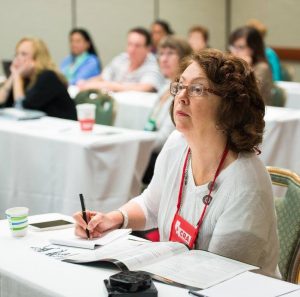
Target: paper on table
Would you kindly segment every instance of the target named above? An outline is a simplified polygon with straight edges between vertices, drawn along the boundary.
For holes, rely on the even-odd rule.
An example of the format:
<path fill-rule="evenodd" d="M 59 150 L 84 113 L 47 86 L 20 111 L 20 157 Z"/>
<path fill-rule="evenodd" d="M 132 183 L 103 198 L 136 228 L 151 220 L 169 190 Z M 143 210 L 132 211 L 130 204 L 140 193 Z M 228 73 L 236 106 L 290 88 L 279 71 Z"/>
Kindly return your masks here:
<path fill-rule="evenodd" d="M 110 231 L 104 234 L 101 238 L 93 239 L 89 240 L 80 238 L 74 235 L 74 233 L 66 235 L 66 234 L 53 238 L 49 239 L 49 241 L 53 244 L 68 246 L 82 248 L 91 249 L 95 249 L 96 246 L 101 246 L 106 245 L 110 243 L 115 240 L 125 236 L 131 233 L 132 229 L 118 229 L 116 230 Z"/>
<path fill-rule="evenodd" d="M 228 258 L 224 257 L 201 250 L 190 250 L 172 257 L 170 257 L 159 262 L 143 267 L 144 270 L 160 277 L 171 280 L 177 283 L 181 283 L 187 286 L 197 288 L 207 288 L 221 282 L 231 278 L 243 272 L 250 270 L 258 269 L 258 267 L 244 263 Z"/>
<path fill-rule="evenodd" d="M 269 297 L 280 296 L 283 294 L 297 290 L 300 290 L 300 286 L 290 283 L 269 277 L 264 276 L 256 273 L 249 272 L 245 272 L 241 274 L 224 282 L 218 284 L 212 287 L 200 291 L 201 294 L 211 297 L 254 297 Z M 299 295 L 294 296 L 300 296 L 300 291 L 298 293 Z"/>

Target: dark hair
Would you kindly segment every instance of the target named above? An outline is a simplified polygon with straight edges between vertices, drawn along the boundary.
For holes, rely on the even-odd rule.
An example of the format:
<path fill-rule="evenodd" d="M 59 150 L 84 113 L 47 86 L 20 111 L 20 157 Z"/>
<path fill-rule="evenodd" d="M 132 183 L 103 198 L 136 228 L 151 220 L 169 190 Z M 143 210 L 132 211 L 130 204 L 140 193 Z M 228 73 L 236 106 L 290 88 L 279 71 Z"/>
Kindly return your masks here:
<path fill-rule="evenodd" d="M 251 49 L 253 53 L 252 55 L 253 65 L 261 61 L 266 61 L 265 50 L 263 39 L 259 31 L 252 27 L 248 26 L 244 26 L 237 29 L 233 32 L 231 34 L 229 38 L 229 41 L 230 45 L 234 45 L 232 44 L 237 40 L 241 38 L 245 38 L 246 40 L 247 46 Z"/>
<path fill-rule="evenodd" d="M 69 35 L 71 36 L 76 33 L 80 34 L 84 39 L 84 40 L 90 44 L 89 49 L 88 47 L 88 52 L 97 56 L 98 58 L 98 55 L 95 47 L 91 37 L 89 33 L 85 29 L 81 28 L 76 28 L 72 29 Z"/>
<path fill-rule="evenodd" d="M 163 20 L 158 19 L 156 20 L 155 20 L 153 24 L 157 24 L 157 25 L 161 26 L 167 35 L 171 35 L 175 33 L 174 32 L 171 28 L 171 27 L 168 22 L 167 22 Z"/>
<path fill-rule="evenodd" d="M 194 26 L 189 29 L 188 34 L 190 34 L 194 32 L 197 32 L 202 34 L 205 41 L 206 42 L 208 42 L 209 37 L 209 33 L 208 29 L 203 26 L 202 26 L 196 25 L 198 26 Z"/>
<path fill-rule="evenodd" d="M 235 152 L 250 152 L 257 151 L 257 146 L 262 142 L 263 132 L 265 124 L 264 120 L 265 108 L 264 102 L 257 85 L 256 79 L 253 71 L 247 63 L 243 60 L 230 54 L 213 49 L 207 49 L 184 59 L 180 66 L 180 75 L 191 63 L 196 62 L 206 74 L 211 88 L 221 95 L 221 102 L 217 112 L 217 127 L 226 134 L 229 149 Z M 173 103 L 170 111 L 173 122 Z"/>
<path fill-rule="evenodd" d="M 128 34 L 133 33 L 137 33 L 145 37 L 145 46 L 150 46 L 151 44 L 151 36 L 148 30 L 144 28 L 140 27 L 136 27 L 136 28 L 131 29 Z"/>
<path fill-rule="evenodd" d="M 177 36 L 166 36 L 166 37 L 162 39 L 158 45 L 158 50 L 166 48 L 170 48 L 176 50 L 177 54 L 178 55 L 180 59 L 182 59 L 192 53 L 192 49 L 186 40 Z"/>

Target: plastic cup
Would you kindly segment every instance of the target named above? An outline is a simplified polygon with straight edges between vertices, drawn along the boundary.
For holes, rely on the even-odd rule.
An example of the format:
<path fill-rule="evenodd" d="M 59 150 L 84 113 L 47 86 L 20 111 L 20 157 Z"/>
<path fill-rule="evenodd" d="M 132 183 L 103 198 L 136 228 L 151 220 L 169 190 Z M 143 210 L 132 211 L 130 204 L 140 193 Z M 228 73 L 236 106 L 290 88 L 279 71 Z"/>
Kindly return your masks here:
<path fill-rule="evenodd" d="M 84 103 L 85 104 L 80 104 L 76 105 L 77 113 L 77 117 L 80 123 L 81 130 L 85 132 L 89 132 L 93 130 L 93 128 L 95 121 L 95 115 L 96 107 L 94 104 Z"/>
<path fill-rule="evenodd" d="M 6 215 L 12 235 L 15 237 L 22 237 L 26 235 L 28 227 L 28 215 L 29 209 L 26 207 L 13 207 L 15 208 L 10 208 L 5 211 Z"/>

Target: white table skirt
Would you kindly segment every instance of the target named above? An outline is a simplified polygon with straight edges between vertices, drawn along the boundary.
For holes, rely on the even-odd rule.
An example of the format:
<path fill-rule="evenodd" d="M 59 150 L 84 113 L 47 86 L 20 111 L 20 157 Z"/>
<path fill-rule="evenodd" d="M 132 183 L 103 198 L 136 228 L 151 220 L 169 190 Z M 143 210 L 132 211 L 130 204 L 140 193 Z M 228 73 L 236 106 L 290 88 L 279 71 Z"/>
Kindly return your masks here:
<path fill-rule="evenodd" d="M 5 209 L 14 206 L 29 206 L 31 214 L 51 212 L 60 212 L 71 214 L 80 208 L 78 194 L 83 193 L 86 198 L 86 208 L 108 211 L 118 207 L 140 192 L 141 180 L 150 156 L 154 136 L 150 133 L 139 131 L 133 131 L 111 127 L 96 125 L 94 133 L 82 133 L 79 129 L 79 122 L 46 117 L 39 120 L 23 121 L 0 121 L 0 161 L 1 165 L 0 176 L 0 217 L 3 217 Z M 117 133 L 119 134 L 106 135 L 106 133 Z"/>
<path fill-rule="evenodd" d="M 115 121 L 114 126 L 126 128 L 130 129 L 143 130 L 152 110 L 155 103 L 158 99 L 158 93 L 141 92 L 137 92 L 131 91 L 129 92 L 123 92 L 113 93 L 112 95 L 115 99 L 117 104 L 116 108 L 116 112 L 117 112 Z"/>
<path fill-rule="evenodd" d="M 300 163 L 299 159 L 300 143 L 300 110 L 267 106 L 266 111 L 265 120 L 266 124 L 263 142 L 261 148 L 262 151 L 261 158 L 266 165 L 280 167 L 292 170 L 299 174 L 300 174 Z"/>

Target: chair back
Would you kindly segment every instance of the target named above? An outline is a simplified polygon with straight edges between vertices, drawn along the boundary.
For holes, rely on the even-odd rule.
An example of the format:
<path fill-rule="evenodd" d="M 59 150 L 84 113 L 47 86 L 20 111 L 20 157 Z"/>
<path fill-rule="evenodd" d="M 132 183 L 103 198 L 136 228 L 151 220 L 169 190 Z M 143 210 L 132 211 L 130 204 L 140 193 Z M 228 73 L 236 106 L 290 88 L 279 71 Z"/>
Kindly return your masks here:
<path fill-rule="evenodd" d="M 280 246 L 279 268 L 284 280 L 290 281 L 296 283 L 300 273 L 300 177 L 296 174 L 288 170 L 272 167 L 267 167 L 269 173 L 273 184 L 279 186 L 288 187 L 284 197 L 275 197 L 275 203 L 277 218 L 277 223 Z"/>
<path fill-rule="evenodd" d="M 284 64 L 286 63 L 281 63 L 281 80 L 284 81 L 294 81 L 295 74 L 295 70 L 293 66 L 292 65 Z"/>
<path fill-rule="evenodd" d="M 87 91 L 82 91 L 78 93 L 74 99 L 76 105 L 79 104 L 88 103 L 95 104 L 96 106 L 96 116 L 95 121 L 97 124 L 108 125 L 113 125 L 114 120 L 115 116 L 115 100 L 108 94 L 103 93 L 99 90 L 85 90 Z"/>
<path fill-rule="evenodd" d="M 273 86 L 271 90 L 271 105 L 274 106 L 280 107 L 284 107 L 286 102 L 286 95 L 285 90 L 277 85 L 273 85 Z"/>

